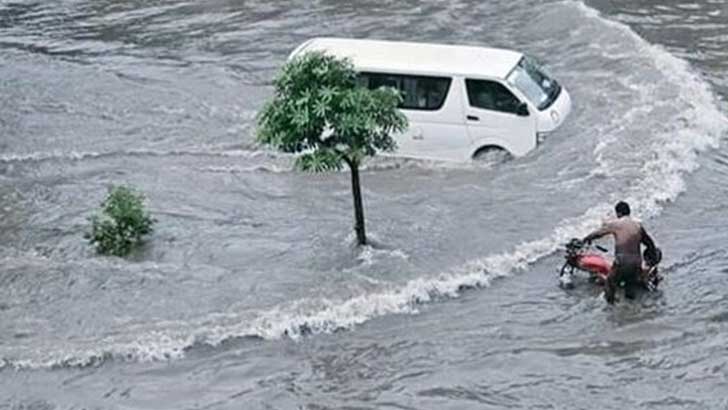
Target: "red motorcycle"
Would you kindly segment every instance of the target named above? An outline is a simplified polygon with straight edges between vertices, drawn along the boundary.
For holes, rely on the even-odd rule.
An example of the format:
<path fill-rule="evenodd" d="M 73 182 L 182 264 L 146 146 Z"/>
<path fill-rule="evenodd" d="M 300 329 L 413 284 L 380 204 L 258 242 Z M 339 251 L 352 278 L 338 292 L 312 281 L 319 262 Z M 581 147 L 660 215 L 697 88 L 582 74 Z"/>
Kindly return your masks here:
<path fill-rule="evenodd" d="M 612 268 L 613 259 L 607 255 L 607 249 L 590 243 L 586 243 L 578 238 L 574 238 L 565 245 L 565 262 L 560 271 L 559 279 L 561 287 L 568 288 L 573 288 L 574 272 L 578 270 L 588 272 L 591 280 L 603 286 Z M 644 260 L 640 277 L 640 282 L 644 288 L 650 291 L 656 290 L 662 279 L 657 266 L 663 257 L 659 248 L 655 248 L 652 252 L 645 250 L 643 256 Z"/>

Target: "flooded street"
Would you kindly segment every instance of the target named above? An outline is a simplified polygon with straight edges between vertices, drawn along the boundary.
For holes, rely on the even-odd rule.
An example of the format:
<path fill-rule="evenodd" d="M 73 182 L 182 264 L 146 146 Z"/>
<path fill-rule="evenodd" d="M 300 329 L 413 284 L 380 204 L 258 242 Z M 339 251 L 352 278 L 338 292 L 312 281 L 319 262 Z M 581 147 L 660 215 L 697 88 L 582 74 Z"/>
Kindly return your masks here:
<path fill-rule="evenodd" d="M 728 2 L 724 0 L 658 5 L 645 0 L 546 1 L 516 0 L 429 2 L 311 2 L 62 0 L 54 2 L 0 0 L 0 409 L 504 409 L 728 409 L 728 126 Z M 293 170 L 293 158 L 255 144 L 255 115 L 272 93 L 272 79 L 295 46 L 316 35 L 495 46 L 519 50 L 538 57 L 571 94 L 575 107 L 563 127 L 529 155 L 494 167 L 379 157 L 365 163 L 362 178 L 368 232 L 375 247 L 354 247 L 349 173 L 307 174 Z M 570 292 L 557 287 L 564 241 L 587 234 L 624 198 L 664 251 L 662 291 L 611 307 L 586 279 Z M 146 248 L 126 259 L 97 257 L 82 236 L 111 184 L 131 184 L 144 193 L 157 224 Z"/>

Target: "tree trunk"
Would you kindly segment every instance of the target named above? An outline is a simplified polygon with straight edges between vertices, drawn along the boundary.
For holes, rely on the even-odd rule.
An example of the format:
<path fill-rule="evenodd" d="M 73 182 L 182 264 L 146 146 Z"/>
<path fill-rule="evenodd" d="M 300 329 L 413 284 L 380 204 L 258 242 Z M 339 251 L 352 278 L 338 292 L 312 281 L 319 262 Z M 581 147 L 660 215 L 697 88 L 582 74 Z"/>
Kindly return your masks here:
<path fill-rule="evenodd" d="M 346 161 L 349 166 L 351 173 L 352 190 L 354 203 L 355 229 L 358 245 L 366 245 L 367 243 L 365 231 L 365 227 L 364 214 L 362 200 L 359 177 L 358 162 L 355 160 L 346 159 Z"/>

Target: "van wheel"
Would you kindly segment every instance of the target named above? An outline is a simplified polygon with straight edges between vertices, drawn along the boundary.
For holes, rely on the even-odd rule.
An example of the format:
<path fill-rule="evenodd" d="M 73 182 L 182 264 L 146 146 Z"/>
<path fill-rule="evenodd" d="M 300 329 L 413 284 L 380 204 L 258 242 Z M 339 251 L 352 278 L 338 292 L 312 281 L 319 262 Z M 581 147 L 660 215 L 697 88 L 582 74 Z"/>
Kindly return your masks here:
<path fill-rule="evenodd" d="M 504 149 L 499 147 L 493 146 L 486 146 L 488 147 L 483 147 L 477 150 L 473 157 L 474 161 L 480 164 L 491 165 L 495 165 L 503 163 L 511 159 L 512 157 L 510 153 Z"/>

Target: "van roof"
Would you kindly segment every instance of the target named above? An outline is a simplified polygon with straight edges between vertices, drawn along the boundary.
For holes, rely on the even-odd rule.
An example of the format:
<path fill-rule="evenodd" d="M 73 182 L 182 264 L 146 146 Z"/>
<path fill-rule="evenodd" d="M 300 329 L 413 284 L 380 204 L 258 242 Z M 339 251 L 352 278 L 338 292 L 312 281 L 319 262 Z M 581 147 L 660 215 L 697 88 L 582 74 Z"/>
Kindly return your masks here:
<path fill-rule="evenodd" d="M 339 57 L 349 57 L 358 70 L 370 70 L 374 71 L 389 70 L 400 72 L 408 72 L 451 75 L 477 75 L 504 79 L 522 57 L 522 53 L 510 50 L 483 47 L 375 40 L 332 38 L 314 38 L 302 44 L 291 53 L 290 58 L 307 51 L 323 51 Z"/>

